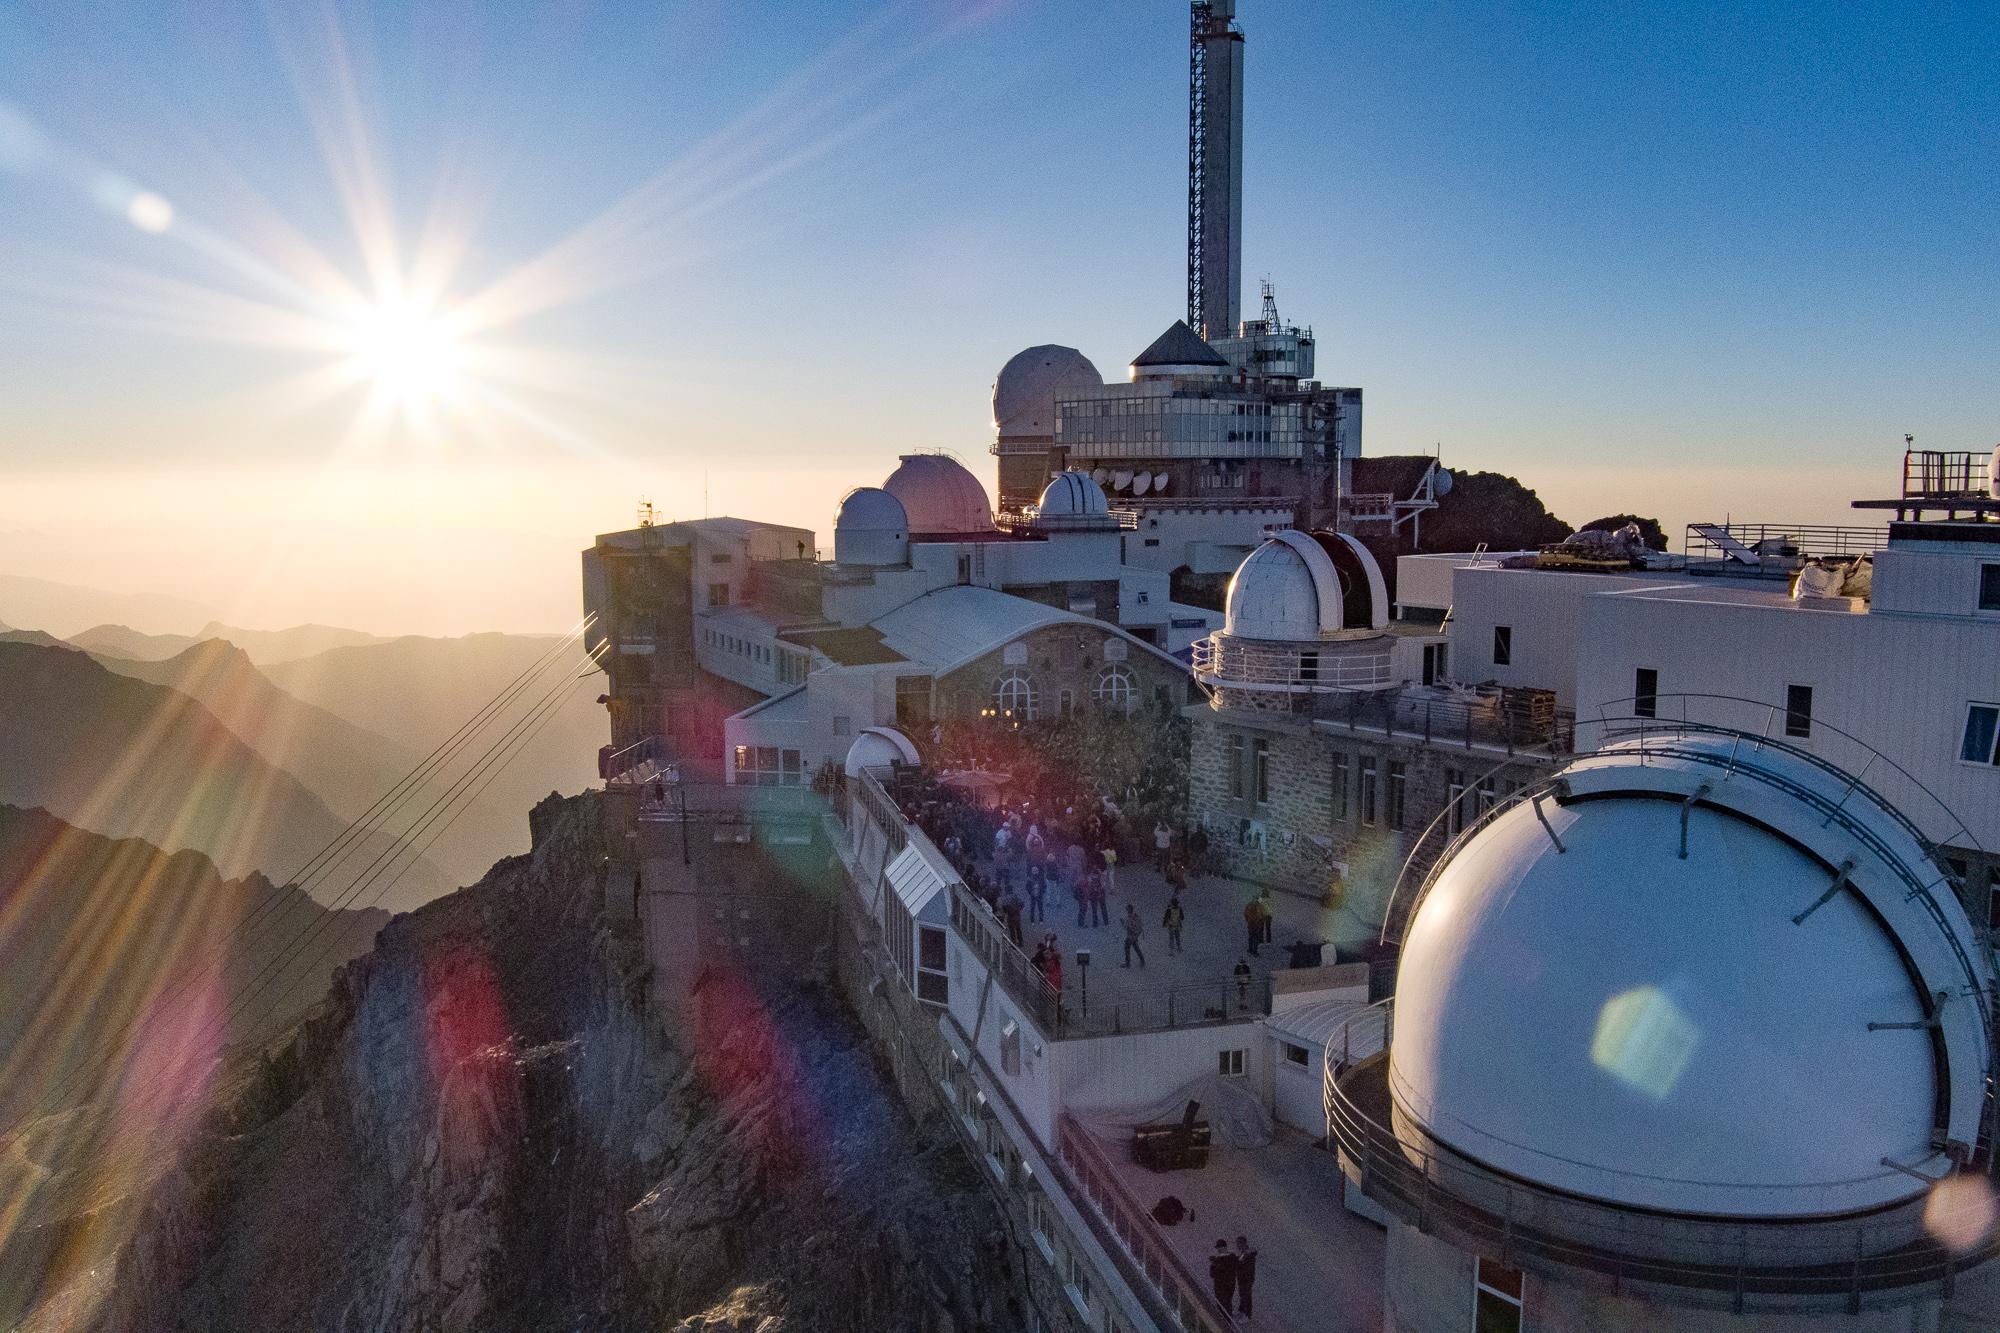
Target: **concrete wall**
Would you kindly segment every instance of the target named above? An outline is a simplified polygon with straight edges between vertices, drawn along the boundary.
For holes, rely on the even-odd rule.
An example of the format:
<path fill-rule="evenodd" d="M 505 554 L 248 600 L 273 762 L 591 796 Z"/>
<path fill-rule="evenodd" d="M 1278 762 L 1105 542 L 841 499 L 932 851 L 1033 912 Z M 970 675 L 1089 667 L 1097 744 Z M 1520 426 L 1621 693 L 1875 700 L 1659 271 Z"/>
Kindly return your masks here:
<path fill-rule="evenodd" d="M 1638 576 L 1507 569 L 1491 566 L 1454 568 L 1450 660 L 1452 679 L 1469 684 L 1494 683 L 1555 691 L 1559 708 L 1577 707 L 1576 665 L 1583 603 L 1593 596 L 1632 587 L 1660 586 L 1660 579 Z M 1512 628 L 1511 662 L 1494 663 L 1494 629 L 1503 625 Z"/>
<path fill-rule="evenodd" d="M 1661 694 L 1702 693 L 1754 700 L 1783 710 L 1788 684 L 1811 687 L 1813 718 L 1847 731 L 1893 760 L 1963 820 L 1980 846 L 2000 849 L 2000 767 L 1962 763 L 1958 758 L 1969 701 L 2000 702 L 2000 618 L 1916 617 L 1811 610 L 1793 606 L 1625 595 L 1589 601 L 1577 676 L 1582 701 L 1629 697 L 1637 667 L 1655 668 Z M 1866 779 L 1938 841 L 1961 842 L 1940 820 L 1937 807 L 1879 762 Z M 1861 750 L 1818 727 L 1814 736 L 1792 741 L 1852 769 L 1867 761 Z M 1771 721 L 1767 708 L 1747 708 L 1737 722 L 1759 732 Z M 1894 689 L 1883 688 L 1885 674 L 1894 672 Z M 1782 735 L 1782 711 L 1772 734 Z M 1679 705 L 1662 704 L 1663 716 Z"/>

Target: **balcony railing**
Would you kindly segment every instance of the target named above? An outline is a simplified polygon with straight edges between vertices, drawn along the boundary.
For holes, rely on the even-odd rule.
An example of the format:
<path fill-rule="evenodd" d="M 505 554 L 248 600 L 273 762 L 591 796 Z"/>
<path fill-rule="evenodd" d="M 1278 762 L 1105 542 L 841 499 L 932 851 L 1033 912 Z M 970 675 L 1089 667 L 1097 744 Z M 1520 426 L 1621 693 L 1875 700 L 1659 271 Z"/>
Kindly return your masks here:
<path fill-rule="evenodd" d="M 1404 1222 L 1504 1264 L 1550 1272 L 1563 1281 L 1624 1289 L 1630 1286 L 1674 1287 L 1677 1301 L 1735 1309 L 1823 1311 L 1905 1300 L 1908 1288 L 1942 1284 L 2000 1252 L 2000 1241 L 1982 1222 L 1988 1190 L 1966 1190 L 1962 1206 L 1937 1196 L 1862 1217 L 1830 1220 L 1743 1219 L 1664 1214 L 1597 1202 L 1492 1172 L 1407 1125 L 1399 1134 L 1387 1082 L 1394 1032 L 1392 1001 L 1356 1013 L 1327 1040 L 1323 1093 L 1330 1135 L 1351 1183 Z M 1932 1235 L 1975 1234 L 1977 1243 L 1955 1252 L 1936 1242 Z"/>
<path fill-rule="evenodd" d="M 1059 1116 L 1057 1127 L 1058 1160 L 1114 1235 L 1116 1241 L 1167 1307 L 1165 1312 L 1181 1329 L 1215 1333 L 1232 1333 L 1237 1327 L 1228 1311 L 1217 1302 L 1203 1281 L 1168 1247 L 1146 1209 L 1128 1193 L 1099 1144 L 1065 1112 Z"/>
<path fill-rule="evenodd" d="M 1204 683 L 1221 688 L 1237 688 L 1284 693 L 1324 693 L 1382 689 L 1392 681 L 1392 657 L 1388 648 L 1329 642 L 1313 647 L 1240 639 L 1220 633 L 1197 640 L 1192 646 L 1194 672 Z"/>

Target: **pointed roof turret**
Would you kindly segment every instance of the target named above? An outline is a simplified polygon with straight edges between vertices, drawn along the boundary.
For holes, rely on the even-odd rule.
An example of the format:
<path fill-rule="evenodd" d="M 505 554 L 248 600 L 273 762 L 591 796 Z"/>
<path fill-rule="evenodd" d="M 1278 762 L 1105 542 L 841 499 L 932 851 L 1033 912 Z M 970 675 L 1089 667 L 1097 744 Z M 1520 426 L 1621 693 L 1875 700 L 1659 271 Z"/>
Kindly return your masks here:
<path fill-rule="evenodd" d="M 1185 320 L 1178 320 L 1130 363 L 1134 370 L 1158 370 L 1165 367 L 1183 367 L 1227 370 L 1229 362 L 1189 326 Z"/>

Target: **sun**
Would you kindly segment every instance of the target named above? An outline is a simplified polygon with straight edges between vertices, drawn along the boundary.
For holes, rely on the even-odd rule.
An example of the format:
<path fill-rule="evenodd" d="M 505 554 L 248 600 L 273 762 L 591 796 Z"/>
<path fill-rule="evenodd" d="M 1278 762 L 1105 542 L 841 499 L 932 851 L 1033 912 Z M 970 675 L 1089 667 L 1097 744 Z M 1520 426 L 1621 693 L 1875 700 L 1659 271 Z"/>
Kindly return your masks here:
<path fill-rule="evenodd" d="M 469 352 L 448 311 L 402 298 L 384 298 L 354 313 L 346 322 L 342 342 L 358 378 L 369 385 L 386 404 L 412 413 L 453 404 L 459 398 L 468 366 Z"/>

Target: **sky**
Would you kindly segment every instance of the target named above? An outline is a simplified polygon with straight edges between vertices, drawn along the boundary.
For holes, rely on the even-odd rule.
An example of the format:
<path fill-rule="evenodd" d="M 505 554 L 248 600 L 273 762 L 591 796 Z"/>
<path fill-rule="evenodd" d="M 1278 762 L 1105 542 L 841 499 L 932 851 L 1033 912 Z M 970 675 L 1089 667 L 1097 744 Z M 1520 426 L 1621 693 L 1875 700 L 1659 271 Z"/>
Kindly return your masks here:
<path fill-rule="evenodd" d="M 1043 341 L 1077 346 L 1111 377 L 1184 309 L 1186 7 L 1177 0 L 737 3 L 127 4 L 16 0 L 0 5 L 0 572 L 185 597 L 252 628 L 319 620 L 387 633 L 559 629 L 579 615 L 577 552 L 596 533 L 630 526 L 642 498 L 674 517 L 735 513 L 829 531 L 837 499 L 915 449 L 950 449 L 992 485 L 990 381 L 1012 352 Z M 1366 453 L 1439 452 L 1450 467 L 1516 474 L 1572 524 L 1621 510 L 1687 521 L 1855 522 L 1848 498 L 1893 493 L 1904 433 L 1933 449 L 1987 449 L 2000 437 L 2000 8 L 1970 5 L 1488 5 L 1238 0 L 1247 40 L 1245 274 L 1273 280 L 1283 315 L 1316 329 L 1320 379 L 1364 388 Z"/>

